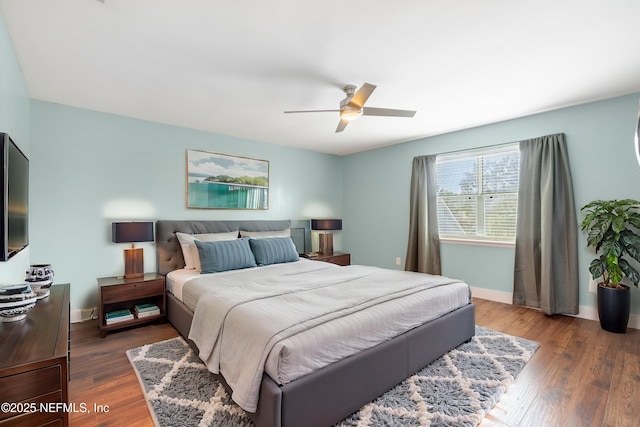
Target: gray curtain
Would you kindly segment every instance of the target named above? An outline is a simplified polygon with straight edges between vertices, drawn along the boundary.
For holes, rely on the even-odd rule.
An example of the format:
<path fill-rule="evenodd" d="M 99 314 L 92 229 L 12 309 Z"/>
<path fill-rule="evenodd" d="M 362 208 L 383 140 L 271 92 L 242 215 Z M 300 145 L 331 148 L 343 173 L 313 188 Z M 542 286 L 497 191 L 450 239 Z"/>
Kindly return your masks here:
<path fill-rule="evenodd" d="M 578 314 L 578 269 L 577 238 L 578 228 L 567 149 L 563 134 L 555 134 L 520 142 L 520 167 L 516 238 L 513 303 L 540 308 L 545 314 Z"/>
<path fill-rule="evenodd" d="M 437 211 L 436 184 L 436 155 L 414 157 L 413 162 L 410 196 L 410 219 L 408 245 L 406 257 L 405 270 L 440 275 L 441 271 L 439 237 Z"/>

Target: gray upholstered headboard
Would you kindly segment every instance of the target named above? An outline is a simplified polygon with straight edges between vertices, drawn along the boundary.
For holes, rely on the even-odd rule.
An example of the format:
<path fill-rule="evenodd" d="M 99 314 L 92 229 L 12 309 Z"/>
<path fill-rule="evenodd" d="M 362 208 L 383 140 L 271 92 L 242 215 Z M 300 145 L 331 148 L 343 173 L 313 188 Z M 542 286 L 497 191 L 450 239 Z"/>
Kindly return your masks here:
<path fill-rule="evenodd" d="M 185 264 L 181 249 L 174 232 L 180 232 L 191 234 L 226 232 L 243 230 L 248 231 L 276 231 L 290 228 L 291 220 L 222 220 L 218 221 L 212 220 L 158 220 L 156 223 L 156 262 L 158 273 L 164 275 L 173 270 L 183 268 Z"/>

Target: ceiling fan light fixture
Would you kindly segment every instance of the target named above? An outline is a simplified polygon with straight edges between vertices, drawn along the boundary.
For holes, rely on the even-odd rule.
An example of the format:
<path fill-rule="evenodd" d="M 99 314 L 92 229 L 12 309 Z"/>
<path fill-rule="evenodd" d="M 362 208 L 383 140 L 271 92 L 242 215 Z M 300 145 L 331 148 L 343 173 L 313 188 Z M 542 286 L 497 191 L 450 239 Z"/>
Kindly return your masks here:
<path fill-rule="evenodd" d="M 335 131 L 337 133 L 342 132 L 350 122 L 356 120 L 364 115 L 371 116 L 402 117 L 413 117 L 417 111 L 370 107 L 364 106 L 370 96 L 376 87 L 376 86 L 365 82 L 359 89 L 352 85 L 348 85 L 343 88 L 346 97 L 340 101 L 340 106 L 339 110 L 309 110 L 285 111 L 285 113 L 329 112 L 339 112 L 340 118 L 338 125 Z"/>
<path fill-rule="evenodd" d="M 340 115 L 341 119 L 348 121 L 352 121 L 357 119 L 361 117 L 362 115 L 362 109 L 357 109 L 353 108 L 355 109 L 344 109 L 340 111 Z"/>

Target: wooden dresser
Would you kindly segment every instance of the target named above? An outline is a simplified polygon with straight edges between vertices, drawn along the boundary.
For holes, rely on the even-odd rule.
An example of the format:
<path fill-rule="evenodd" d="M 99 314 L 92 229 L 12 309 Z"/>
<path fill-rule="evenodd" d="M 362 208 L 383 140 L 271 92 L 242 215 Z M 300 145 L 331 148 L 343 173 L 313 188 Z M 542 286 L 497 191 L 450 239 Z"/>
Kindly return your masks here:
<path fill-rule="evenodd" d="M 68 426 L 68 399 L 69 353 L 69 283 L 51 286 L 50 296 L 39 301 L 24 320 L 8 323 L 0 322 L 0 405 L 0 427 L 11 426 Z"/>

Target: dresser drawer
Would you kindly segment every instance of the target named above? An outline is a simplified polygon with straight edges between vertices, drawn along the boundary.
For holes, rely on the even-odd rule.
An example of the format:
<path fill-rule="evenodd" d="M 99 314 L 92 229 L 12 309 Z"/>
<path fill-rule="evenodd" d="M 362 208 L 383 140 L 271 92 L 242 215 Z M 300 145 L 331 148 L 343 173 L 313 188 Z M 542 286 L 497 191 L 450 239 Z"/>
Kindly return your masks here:
<path fill-rule="evenodd" d="M 25 413 L 15 417 L 10 418 L 0 421 L 0 427 L 61 427 L 65 425 L 64 417 L 61 412 L 35 412 L 31 413 Z"/>
<path fill-rule="evenodd" d="M 22 405 L 39 407 L 40 404 L 63 402 L 62 392 L 63 388 L 62 368 L 59 364 L 43 368 L 0 378 L 0 386 L 3 402 Z M 37 411 L 33 413 L 2 412 L 0 414 L 0 426 L 9 425 L 40 425 L 44 422 L 49 421 L 62 415 L 53 413 L 41 413 Z"/>
<path fill-rule="evenodd" d="M 107 304 L 115 302 L 119 302 L 125 300 L 133 300 L 147 297 L 151 295 L 160 295 L 164 294 L 164 280 L 155 280 L 157 281 L 152 281 L 119 285 L 117 286 L 105 286 L 101 288 L 102 298 L 102 303 Z"/>
<path fill-rule="evenodd" d="M 2 397 L 4 402 L 18 402 L 30 400 L 38 396 L 62 389 L 62 368 L 59 364 L 50 366 L 0 378 L 0 390 L 2 390 Z"/>
<path fill-rule="evenodd" d="M 61 402 L 63 402 L 62 391 L 60 390 L 23 402 L 18 402 L 26 407 L 34 409 L 20 413 L 4 413 L 0 414 L 0 427 L 10 426 L 15 427 L 23 426 L 28 427 L 44 426 L 63 425 L 64 412 L 64 408 Z"/>

